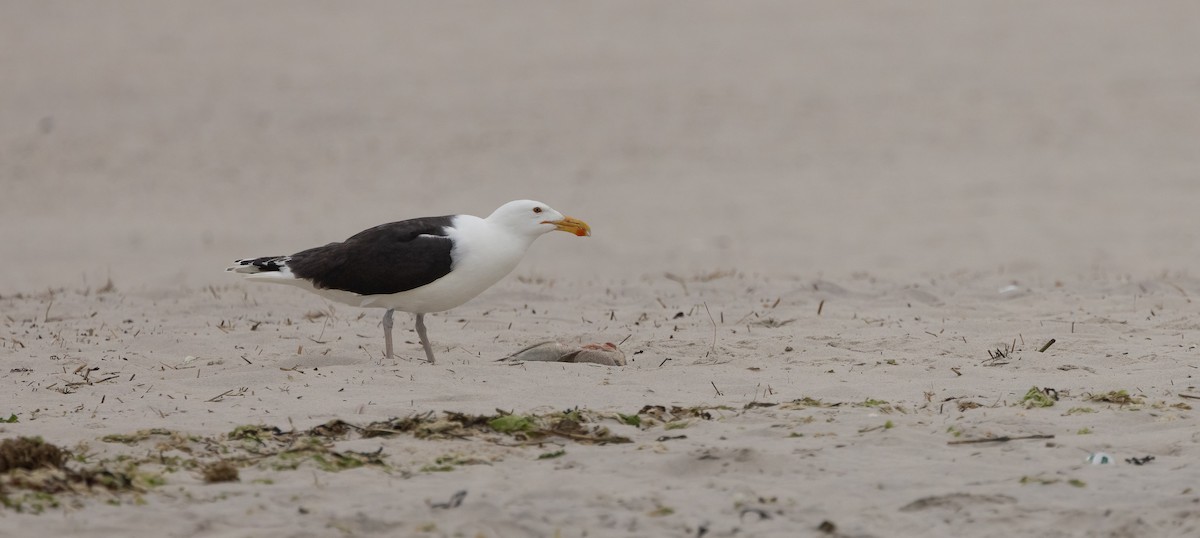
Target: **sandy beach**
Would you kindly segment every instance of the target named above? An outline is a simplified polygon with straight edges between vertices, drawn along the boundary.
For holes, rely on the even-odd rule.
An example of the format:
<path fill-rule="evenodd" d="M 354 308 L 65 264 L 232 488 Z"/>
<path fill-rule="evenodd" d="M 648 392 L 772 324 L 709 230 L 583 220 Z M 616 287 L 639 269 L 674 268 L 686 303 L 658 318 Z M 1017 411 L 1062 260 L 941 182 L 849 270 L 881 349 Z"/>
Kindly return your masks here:
<path fill-rule="evenodd" d="M 993 2 L 955 6 L 764 2 L 446 3 L 132 2 L 12 2 L 0 6 L 0 380 L 0 536 L 880 536 L 1192 536 L 1200 532 L 1195 405 L 1200 405 L 1200 286 L 1194 206 L 1200 198 L 1200 66 L 1195 4 Z M 397 360 L 384 361 L 380 312 L 335 304 L 297 289 L 246 282 L 222 270 L 235 258 L 290 253 L 406 217 L 459 213 L 482 215 L 516 198 L 536 198 L 592 224 L 593 238 L 553 234 L 538 241 L 514 274 L 463 307 L 427 317 L 439 363 L 427 365 L 407 314 L 397 316 Z M 550 341 L 619 344 L 627 366 L 497 361 L 525 346 Z M 38 469 L 16 468 L 45 443 L 67 451 Z"/>

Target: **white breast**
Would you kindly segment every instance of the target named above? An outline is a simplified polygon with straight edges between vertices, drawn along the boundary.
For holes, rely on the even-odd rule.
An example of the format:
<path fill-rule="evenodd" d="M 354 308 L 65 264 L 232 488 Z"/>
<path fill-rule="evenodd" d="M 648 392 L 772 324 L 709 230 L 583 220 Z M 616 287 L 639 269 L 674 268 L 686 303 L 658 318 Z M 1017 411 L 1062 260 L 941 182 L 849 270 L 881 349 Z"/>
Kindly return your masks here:
<path fill-rule="evenodd" d="M 510 273 L 518 265 L 534 238 L 511 233 L 488 224 L 485 220 L 472 216 L 463 215 L 455 217 L 454 225 L 449 231 L 449 237 L 456 243 L 452 253 L 452 272 L 425 286 L 396 294 L 359 297 L 358 306 L 392 308 L 405 311 L 426 313 L 445 311 L 463 304 L 478 295 Z"/>

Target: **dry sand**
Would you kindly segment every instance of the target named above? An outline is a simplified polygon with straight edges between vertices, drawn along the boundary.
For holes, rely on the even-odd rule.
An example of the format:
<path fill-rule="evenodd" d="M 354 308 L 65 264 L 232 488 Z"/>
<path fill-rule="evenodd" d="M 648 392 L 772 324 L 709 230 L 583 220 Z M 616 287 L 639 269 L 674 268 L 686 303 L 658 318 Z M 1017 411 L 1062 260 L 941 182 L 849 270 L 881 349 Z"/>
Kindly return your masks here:
<path fill-rule="evenodd" d="M 9 486 L 0 535 L 189 536 L 1186 536 L 1200 532 L 1195 414 L 1200 316 L 1194 209 L 1200 190 L 1200 38 L 1196 3 L 1006 2 L 934 6 L 843 3 L 355 3 L 9 2 L 0 7 L 0 379 L 1 436 L 40 436 L 81 456 L 72 469 L 103 468 L 136 479 L 129 492 L 41 495 Z M 593 224 L 594 238 L 542 238 L 515 275 L 469 304 L 429 320 L 441 363 L 422 364 L 418 345 L 399 345 L 403 360 L 381 364 L 380 312 L 336 306 L 297 290 L 245 284 L 220 271 L 234 257 L 287 253 L 402 217 L 465 211 L 480 214 L 519 196 L 538 198 Z M 493 360 L 543 340 L 622 343 L 629 366 L 497 363 Z M 444 421 L 444 412 L 493 415 L 499 410 L 538 418 L 553 434 L 511 434 Z M 431 419 L 416 431 L 370 438 L 355 430 L 298 436 L 332 420 L 360 426 L 397 417 Z M 241 481 L 206 484 L 199 466 L 223 459 L 237 462 Z M 1050 408 L 1022 404 L 1031 387 L 1054 389 Z M 281 429 L 243 438 L 234 429 L 260 424 Z M 951 442 L 1035 435 L 1055 437 L 974 444 Z M 1111 465 L 1084 462 L 1096 450 L 1115 456 Z M 1124 389 L 1131 402 L 1092 400 Z M 460 506 L 438 508 L 464 490 Z"/>

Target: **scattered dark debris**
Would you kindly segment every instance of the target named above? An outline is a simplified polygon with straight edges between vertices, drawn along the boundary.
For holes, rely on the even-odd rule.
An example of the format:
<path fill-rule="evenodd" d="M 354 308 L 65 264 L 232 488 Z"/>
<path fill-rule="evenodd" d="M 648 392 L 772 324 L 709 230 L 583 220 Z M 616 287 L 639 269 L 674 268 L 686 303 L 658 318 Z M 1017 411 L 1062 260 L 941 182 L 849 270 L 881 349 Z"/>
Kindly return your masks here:
<path fill-rule="evenodd" d="M 607 427 L 597 424 L 600 415 L 582 409 L 540 415 L 519 415 L 498 411 L 496 415 L 472 415 L 447 411 L 440 418 L 431 412 L 374 422 L 362 426 L 335 419 L 306 431 L 283 432 L 279 428 L 263 426 L 240 426 L 228 435 L 228 439 L 248 441 L 256 445 L 268 445 L 291 446 L 303 444 L 304 437 L 323 441 L 347 439 L 355 435 L 362 438 L 385 437 L 408 433 L 420 439 L 465 439 L 483 436 L 484 440 L 496 441 L 487 436 L 503 433 L 520 441 L 536 441 L 549 437 L 561 437 L 588 444 L 626 443 L 631 442 L 628 438 L 612 434 Z"/>
<path fill-rule="evenodd" d="M 98 294 L 103 294 L 112 293 L 116 292 L 116 288 L 110 276 L 106 281 L 105 285 L 97 289 L 96 292 Z"/>
<path fill-rule="evenodd" d="M 204 468 L 203 474 L 203 478 L 206 483 L 212 483 L 231 482 L 239 480 L 239 472 L 237 467 L 230 462 L 222 460 L 209 465 Z"/>
<path fill-rule="evenodd" d="M 451 509 L 460 507 L 468 492 L 466 490 L 460 490 L 452 495 L 448 501 L 443 503 L 431 503 L 430 507 L 434 509 Z"/>
<path fill-rule="evenodd" d="M 987 352 L 990 357 L 981 363 L 985 366 L 999 366 L 1008 364 L 1015 350 L 1016 341 L 1014 340 L 1011 345 L 1003 347 L 997 347 L 994 351 L 989 349 Z"/>
<path fill-rule="evenodd" d="M 53 495 L 64 493 L 88 494 L 98 491 L 118 492 L 139 492 L 160 483 L 155 475 L 137 472 L 136 465 L 125 462 L 109 462 L 93 465 L 83 465 L 71 462 L 72 452 L 37 438 L 19 437 L 0 442 L 0 505 L 22 512 L 27 509 L 37 513 L 49 506 L 59 506 Z"/>
<path fill-rule="evenodd" d="M 836 532 L 836 525 L 832 522 L 828 520 L 824 520 L 818 525 L 817 530 L 824 533 L 828 534 L 832 534 Z"/>
<path fill-rule="evenodd" d="M 41 438 L 20 437 L 13 439 L 6 439 L 0 443 L 0 473 L 8 473 L 16 469 L 33 470 L 41 468 L 62 469 L 68 457 L 69 453 L 52 444 L 44 442 Z"/>
<path fill-rule="evenodd" d="M 825 403 L 820 400 L 809 397 L 804 397 L 782 405 L 782 408 L 787 409 L 800 409 L 812 407 L 827 408 L 837 407 L 843 404 L 839 403 Z"/>
<path fill-rule="evenodd" d="M 1155 457 L 1151 455 L 1148 455 L 1142 458 L 1132 457 L 1125 460 L 1128 463 L 1139 466 L 1146 464 L 1155 460 Z"/>
<path fill-rule="evenodd" d="M 783 320 L 779 320 L 769 317 L 753 321 L 750 325 L 759 327 L 770 328 L 777 328 L 785 326 L 797 320 L 795 318 Z"/>
<path fill-rule="evenodd" d="M 993 504 L 999 505 L 1014 504 L 1018 502 L 1016 498 L 1006 495 L 987 495 L 963 493 L 953 493 L 944 495 L 924 497 L 910 503 L 900 508 L 900 512 L 913 512 L 937 508 L 950 509 L 954 511 L 960 511 L 965 506 L 971 506 Z"/>
<path fill-rule="evenodd" d="M 753 507 L 747 507 L 740 509 L 739 518 L 743 520 L 747 514 L 753 514 L 758 516 L 758 521 L 772 519 L 772 515 L 764 509 Z"/>
<path fill-rule="evenodd" d="M 670 440 L 685 439 L 688 437 L 685 435 L 676 435 L 672 436 L 664 435 L 657 438 L 655 442 L 665 442 Z"/>
<path fill-rule="evenodd" d="M 968 400 L 958 400 L 957 405 L 960 412 L 964 412 L 968 410 L 978 408 L 982 406 L 982 405 L 976 402 Z"/>
<path fill-rule="evenodd" d="M 1102 394 L 1089 394 L 1085 397 L 1089 401 L 1098 402 L 1111 403 L 1123 406 L 1128 405 L 1140 404 L 1144 403 L 1144 399 L 1129 395 L 1127 391 L 1123 390 L 1117 390 Z"/>
<path fill-rule="evenodd" d="M 779 404 L 775 403 L 753 401 L 745 404 L 744 409 L 760 408 L 765 407 L 773 407 Z"/>
<path fill-rule="evenodd" d="M 564 449 L 561 449 L 554 451 L 541 454 L 536 458 L 539 460 L 555 459 L 563 456 L 567 453 Z"/>
<path fill-rule="evenodd" d="M 997 442 L 1006 442 L 1018 440 L 1041 439 L 1053 439 L 1055 435 L 1035 434 L 1037 435 L 1019 436 L 1004 436 L 983 438 L 962 440 L 948 441 L 949 445 L 974 444 Z"/>
<path fill-rule="evenodd" d="M 690 407 L 686 408 L 677 406 L 668 407 L 657 405 L 646 405 L 636 414 L 647 418 L 640 420 L 642 426 L 650 427 L 656 421 L 666 424 L 690 418 L 698 418 L 711 421 L 714 417 L 709 409 L 732 410 L 732 408 L 722 406 L 709 408 L 701 407 Z"/>

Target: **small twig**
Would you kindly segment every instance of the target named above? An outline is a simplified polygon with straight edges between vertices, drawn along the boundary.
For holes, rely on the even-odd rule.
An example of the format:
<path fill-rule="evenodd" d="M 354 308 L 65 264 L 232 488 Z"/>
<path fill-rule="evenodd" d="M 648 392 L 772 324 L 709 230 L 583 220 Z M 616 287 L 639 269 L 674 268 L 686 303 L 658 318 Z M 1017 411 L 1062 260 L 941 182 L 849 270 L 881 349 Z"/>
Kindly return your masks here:
<path fill-rule="evenodd" d="M 206 401 L 209 402 L 215 402 L 219 401 L 225 396 L 233 392 L 234 390 L 235 389 L 230 389 L 210 399 Z"/>
<path fill-rule="evenodd" d="M 659 367 L 661 367 L 668 361 L 673 359 L 670 358 L 664 358 L 662 362 L 660 363 Z"/>
<path fill-rule="evenodd" d="M 1191 399 L 1195 399 L 1200 400 L 1200 396 L 1193 395 L 1181 393 L 1176 394 L 1182 398 Z"/>
<path fill-rule="evenodd" d="M 717 328 L 716 323 L 711 314 L 711 312 L 706 302 L 703 303 L 709 318 L 712 325 L 713 335 L 713 339 L 711 347 L 710 352 L 715 355 L 715 345 L 717 337 Z"/>
<path fill-rule="evenodd" d="M 949 441 L 948 444 L 952 445 L 986 443 L 993 442 L 1005 442 L 1017 440 L 1040 439 L 1051 439 L 1055 437 L 1054 435 L 1038 434 L 1039 435 L 1019 436 L 1014 437 L 1006 436 L 976 439 Z"/>
<path fill-rule="evenodd" d="M 817 311 L 817 315 L 820 316 L 822 312 L 825 301 L 823 298 L 819 303 Z"/>
<path fill-rule="evenodd" d="M 467 494 L 467 490 L 460 490 L 451 496 L 448 502 L 442 503 L 431 503 L 429 507 L 436 509 L 450 509 L 459 507 L 462 503 Z"/>
<path fill-rule="evenodd" d="M 1038 351 L 1041 353 L 1046 351 L 1046 350 L 1056 342 L 1056 339 L 1052 338 L 1044 344 Z"/>
<path fill-rule="evenodd" d="M 710 381 L 715 391 L 718 396 L 723 396 L 723 394 L 717 387 L 713 381 Z"/>

